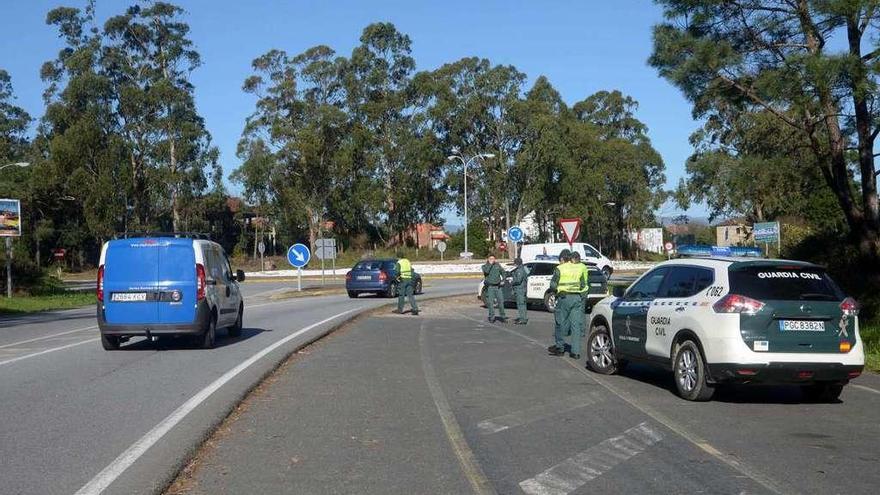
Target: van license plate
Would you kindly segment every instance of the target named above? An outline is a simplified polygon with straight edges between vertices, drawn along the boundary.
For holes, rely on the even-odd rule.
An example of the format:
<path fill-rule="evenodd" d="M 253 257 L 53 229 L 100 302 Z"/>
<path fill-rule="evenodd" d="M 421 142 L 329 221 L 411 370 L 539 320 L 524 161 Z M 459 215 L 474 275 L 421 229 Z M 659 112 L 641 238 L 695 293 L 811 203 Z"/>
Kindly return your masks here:
<path fill-rule="evenodd" d="M 147 300 L 147 294 L 143 292 L 130 292 L 128 293 L 113 293 L 111 297 L 111 301 L 116 302 L 143 302 Z"/>
<path fill-rule="evenodd" d="M 825 332 L 825 321 L 788 320 L 779 320 L 779 327 L 781 331 L 800 331 Z"/>

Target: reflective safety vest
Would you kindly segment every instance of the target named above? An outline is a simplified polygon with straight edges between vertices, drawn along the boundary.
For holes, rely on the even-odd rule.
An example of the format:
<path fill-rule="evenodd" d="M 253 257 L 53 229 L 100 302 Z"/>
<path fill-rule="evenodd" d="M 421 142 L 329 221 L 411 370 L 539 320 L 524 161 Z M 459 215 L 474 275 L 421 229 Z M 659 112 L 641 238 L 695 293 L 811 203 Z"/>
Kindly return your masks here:
<path fill-rule="evenodd" d="M 410 261 L 406 258 L 402 258 L 398 260 L 398 268 L 401 279 L 412 279 L 412 266 Z"/>
<path fill-rule="evenodd" d="M 586 291 L 588 287 L 588 271 L 585 265 L 581 263 L 563 263 L 557 266 L 560 273 L 559 280 L 557 286 L 557 291 L 561 293 L 582 293 Z"/>

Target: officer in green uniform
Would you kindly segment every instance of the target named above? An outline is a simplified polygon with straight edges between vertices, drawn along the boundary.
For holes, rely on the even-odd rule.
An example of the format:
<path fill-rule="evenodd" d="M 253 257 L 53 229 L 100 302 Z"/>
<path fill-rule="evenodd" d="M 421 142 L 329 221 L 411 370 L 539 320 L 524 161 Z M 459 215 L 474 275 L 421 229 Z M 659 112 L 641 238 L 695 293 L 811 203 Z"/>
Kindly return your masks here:
<path fill-rule="evenodd" d="M 395 313 L 402 314 L 404 309 L 405 298 L 408 298 L 411 309 L 411 314 L 415 316 L 419 314 L 419 310 L 414 295 L 413 272 L 411 263 L 406 257 L 400 257 L 397 262 L 398 296 L 398 307 Z"/>
<path fill-rule="evenodd" d="M 581 261 L 581 257 L 580 253 L 576 251 L 572 253 L 571 264 L 578 267 L 578 272 L 582 273 L 578 289 L 579 300 L 575 299 L 575 308 L 571 310 L 568 331 L 571 336 L 571 349 L 570 354 L 572 358 L 578 359 L 580 356 L 581 343 L 585 334 L 585 309 L 586 301 L 589 290 L 589 270 Z"/>
<path fill-rule="evenodd" d="M 495 256 L 489 256 L 487 263 L 482 266 L 482 271 L 484 275 L 485 299 L 485 303 L 488 309 L 488 321 L 491 322 L 497 321 L 494 315 L 496 301 L 499 307 L 499 321 L 506 322 L 506 318 L 501 287 L 504 279 L 504 271 L 497 262 Z"/>
<path fill-rule="evenodd" d="M 522 325 L 527 324 L 528 320 L 527 315 L 527 301 L 526 297 L 527 291 L 527 278 L 529 274 L 529 270 L 523 264 L 521 258 L 517 257 L 514 261 L 515 267 L 510 273 L 512 280 L 512 288 L 515 296 L 517 308 L 517 317 L 514 321 L 515 324 Z"/>
<path fill-rule="evenodd" d="M 547 348 L 551 355 L 559 356 L 564 355 L 566 345 L 562 325 L 563 321 L 559 317 L 558 309 L 559 295 L 555 294 L 557 306 L 554 315 L 554 344 Z M 568 262 L 571 254 L 568 249 L 563 249 L 558 256 L 559 264 L 555 269 L 551 278 L 549 290 L 555 293 L 557 288 L 560 276 L 559 266 Z"/>
<path fill-rule="evenodd" d="M 550 353 L 557 356 L 563 355 L 565 351 L 565 334 L 571 334 L 570 355 L 573 359 L 579 359 L 583 333 L 584 292 L 588 287 L 588 272 L 586 266 L 579 262 L 574 262 L 570 260 L 571 255 L 569 253 L 569 261 L 560 263 L 557 268 L 551 281 L 550 289 L 556 292 L 557 301 L 555 313 L 555 345 L 548 348 Z M 564 257 L 560 255 L 560 262 Z"/>

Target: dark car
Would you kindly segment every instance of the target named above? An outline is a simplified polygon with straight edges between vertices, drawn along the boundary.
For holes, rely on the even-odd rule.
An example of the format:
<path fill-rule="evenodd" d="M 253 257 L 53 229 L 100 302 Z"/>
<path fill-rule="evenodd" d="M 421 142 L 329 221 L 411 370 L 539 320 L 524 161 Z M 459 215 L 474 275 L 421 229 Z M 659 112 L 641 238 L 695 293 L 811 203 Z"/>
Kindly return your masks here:
<path fill-rule="evenodd" d="M 398 297 L 397 270 L 397 259 L 392 257 L 387 259 L 375 259 L 359 261 L 346 275 L 346 289 L 350 298 L 356 298 L 359 294 L 368 293 L 383 295 L 387 297 Z M 413 272 L 414 293 L 418 294 L 422 293 L 422 277 L 417 273 Z"/>

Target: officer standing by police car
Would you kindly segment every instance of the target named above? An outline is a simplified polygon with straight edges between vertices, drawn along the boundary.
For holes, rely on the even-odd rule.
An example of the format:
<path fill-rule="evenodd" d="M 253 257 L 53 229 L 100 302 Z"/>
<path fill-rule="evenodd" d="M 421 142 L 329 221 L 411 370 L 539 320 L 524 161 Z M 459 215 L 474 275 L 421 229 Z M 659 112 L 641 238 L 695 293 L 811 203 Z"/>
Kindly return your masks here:
<path fill-rule="evenodd" d="M 524 266 L 520 257 L 514 259 L 515 268 L 510 273 L 512 280 L 512 289 L 515 296 L 517 311 L 517 317 L 514 321 L 515 324 L 524 325 L 528 323 L 527 312 L 527 278 L 529 274 L 529 270 Z"/>
<path fill-rule="evenodd" d="M 573 254 L 567 249 L 560 254 L 560 263 L 554 271 L 550 284 L 550 290 L 556 293 L 554 345 L 547 348 L 551 355 L 560 356 L 564 355 L 566 347 L 565 336 L 571 334 L 570 357 L 579 360 L 583 334 L 584 293 L 588 287 L 588 270 L 580 261 L 580 257 L 577 253 L 577 262 L 573 262 Z"/>
<path fill-rule="evenodd" d="M 504 280 L 504 271 L 497 262 L 494 254 L 488 257 L 487 263 L 482 266 L 482 271 L 484 275 L 485 301 L 488 311 L 488 321 L 492 322 L 496 321 L 494 314 L 495 305 L 497 301 L 499 308 L 499 320 L 504 323 L 507 320 L 504 308 L 504 304 L 501 287 Z"/>
<path fill-rule="evenodd" d="M 397 262 L 398 294 L 398 307 L 395 313 L 402 314 L 404 309 L 405 299 L 408 297 L 411 308 L 411 314 L 415 316 L 419 314 L 419 310 L 414 296 L 413 273 L 411 262 L 406 258 L 401 256 Z"/>

